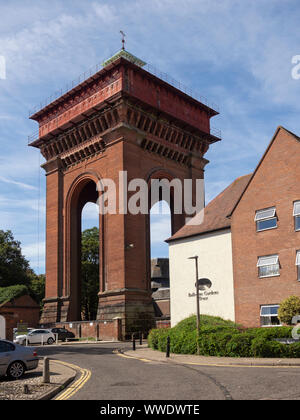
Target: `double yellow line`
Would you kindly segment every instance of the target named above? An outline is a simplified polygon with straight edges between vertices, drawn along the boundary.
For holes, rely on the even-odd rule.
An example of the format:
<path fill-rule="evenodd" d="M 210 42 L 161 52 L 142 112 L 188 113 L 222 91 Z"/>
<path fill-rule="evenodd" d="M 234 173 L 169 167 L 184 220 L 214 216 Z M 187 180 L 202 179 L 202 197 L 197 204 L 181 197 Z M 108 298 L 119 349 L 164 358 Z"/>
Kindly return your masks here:
<path fill-rule="evenodd" d="M 90 379 L 91 375 L 91 371 L 87 369 L 84 369 L 72 364 L 65 362 L 59 361 L 55 361 L 55 363 L 59 363 L 71 368 L 75 370 L 80 372 L 80 376 L 78 380 L 77 380 L 63 392 L 57 397 L 53 399 L 56 400 L 66 400 L 70 398 L 84 386 L 86 382 Z"/>
<path fill-rule="evenodd" d="M 147 363 L 152 363 L 155 361 L 147 359 L 133 356 L 123 354 L 123 353 L 118 350 L 114 350 L 113 353 L 120 357 L 131 359 L 139 360 Z"/>

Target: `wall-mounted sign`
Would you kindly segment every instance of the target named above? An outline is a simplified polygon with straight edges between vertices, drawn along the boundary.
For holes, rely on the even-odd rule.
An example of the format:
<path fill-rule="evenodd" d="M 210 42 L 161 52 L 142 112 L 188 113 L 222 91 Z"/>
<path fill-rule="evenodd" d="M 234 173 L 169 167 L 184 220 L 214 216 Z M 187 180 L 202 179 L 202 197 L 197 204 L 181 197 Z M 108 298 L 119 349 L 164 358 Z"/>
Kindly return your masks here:
<path fill-rule="evenodd" d="M 209 291 L 199 292 L 199 300 L 202 301 L 206 301 L 212 296 L 219 295 L 219 291 L 215 291 L 211 290 Z M 196 292 L 192 292 L 194 293 L 188 293 L 188 297 L 196 297 Z"/>

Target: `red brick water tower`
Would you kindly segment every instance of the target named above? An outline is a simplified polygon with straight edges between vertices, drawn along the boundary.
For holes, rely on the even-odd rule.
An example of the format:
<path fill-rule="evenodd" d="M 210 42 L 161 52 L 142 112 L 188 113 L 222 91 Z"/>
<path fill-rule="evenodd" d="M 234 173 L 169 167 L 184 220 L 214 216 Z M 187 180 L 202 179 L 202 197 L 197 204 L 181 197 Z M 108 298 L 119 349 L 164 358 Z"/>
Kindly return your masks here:
<path fill-rule="evenodd" d="M 128 182 L 135 178 L 142 178 L 149 184 L 152 179 L 203 179 L 205 165 L 209 162 L 203 157 L 211 143 L 221 140 L 219 134 L 210 130 L 210 118 L 218 114 L 212 107 L 183 90 L 183 87 L 147 66 L 139 59 L 123 49 L 103 64 L 103 68 L 46 105 L 30 117 L 39 123 L 39 135 L 29 145 L 39 148 L 46 162 L 42 165 L 47 175 L 46 238 L 46 293 L 41 323 L 69 322 L 81 320 L 80 300 L 81 220 L 81 212 L 86 202 L 96 202 L 98 195 L 95 184 L 107 177 L 118 185 L 120 171 L 128 171 Z M 99 254 L 100 258 L 98 320 L 120 317 L 124 321 L 123 333 L 130 331 L 137 320 L 153 318 L 151 295 L 150 260 L 150 230 L 149 215 L 107 214 L 99 216 Z M 174 214 L 171 202 L 172 235 L 185 224 L 185 215 Z"/>

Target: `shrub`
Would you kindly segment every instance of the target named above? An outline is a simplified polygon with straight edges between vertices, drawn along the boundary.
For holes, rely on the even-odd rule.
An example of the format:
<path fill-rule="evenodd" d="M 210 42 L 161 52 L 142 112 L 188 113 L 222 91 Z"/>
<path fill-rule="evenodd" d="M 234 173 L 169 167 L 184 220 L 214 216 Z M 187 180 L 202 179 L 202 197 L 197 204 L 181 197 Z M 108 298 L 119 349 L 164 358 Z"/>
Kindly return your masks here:
<path fill-rule="evenodd" d="M 252 355 L 251 352 L 251 343 L 253 338 L 254 337 L 249 334 L 245 333 L 235 334 L 227 343 L 226 346 L 226 355 L 232 357 L 249 357 Z"/>
<path fill-rule="evenodd" d="M 273 339 L 291 337 L 291 327 L 258 328 L 254 328 L 242 331 L 237 325 L 230 321 L 226 321 L 217 317 L 201 316 L 201 322 L 200 335 L 198 340 L 199 350 L 201 355 L 231 357 L 300 357 L 300 342 L 294 344 L 288 345 L 277 342 Z M 175 327 L 166 329 L 154 329 L 150 331 L 148 338 L 148 343 L 151 348 L 165 352 L 167 347 L 167 337 L 170 336 L 170 349 L 172 353 L 181 354 L 197 354 L 197 341 L 196 318 L 194 315 L 178 323 Z"/>
<path fill-rule="evenodd" d="M 217 317 L 206 315 L 201 315 L 200 318 L 200 327 L 208 327 L 219 326 L 236 328 L 238 326 L 234 322 Z M 178 330 L 192 331 L 196 329 L 197 323 L 197 319 L 196 315 L 193 315 L 181 321 L 174 327 Z"/>
<path fill-rule="evenodd" d="M 287 352 L 286 357 L 295 358 L 300 358 L 300 342 L 296 342 L 298 343 L 294 343 L 287 346 Z"/>
<path fill-rule="evenodd" d="M 292 320 L 293 316 L 298 315 L 300 315 L 300 298 L 297 296 L 291 296 L 282 302 L 281 303 L 278 312 L 278 316 L 281 322 L 286 324 L 291 325 Z"/>
<path fill-rule="evenodd" d="M 157 350 L 158 348 L 158 339 L 160 330 L 158 329 L 152 329 L 149 334 L 148 337 L 148 345 L 153 349 Z"/>
<path fill-rule="evenodd" d="M 208 334 L 201 334 L 199 340 L 199 346 L 200 354 L 204 355 L 217 356 L 226 356 L 226 347 L 227 343 L 231 340 L 233 335 L 238 333 L 235 331 L 228 332 L 221 331 L 223 332 Z"/>
<path fill-rule="evenodd" d="M 251 352 L 254 357 L 259 357 L 263 358 L 272 357 L 287 357 L 288 351 L 288 345 L 283 344 L 275 341 L 271 341 L 266 339 L 263 337 L 258 337 L 253 340 L 251 344 Z"/>

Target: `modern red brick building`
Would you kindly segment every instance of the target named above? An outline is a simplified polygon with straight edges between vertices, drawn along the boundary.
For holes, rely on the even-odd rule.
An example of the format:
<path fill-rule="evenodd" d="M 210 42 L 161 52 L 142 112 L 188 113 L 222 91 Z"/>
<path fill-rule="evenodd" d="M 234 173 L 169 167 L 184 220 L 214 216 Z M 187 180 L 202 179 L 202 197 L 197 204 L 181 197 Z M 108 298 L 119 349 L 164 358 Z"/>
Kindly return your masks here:
<path fill-rule="evenodd" d="M 282 127 L 278 127 L 269 145 L 254 172 L 237 179 L 205 207 L 203 224 L 197 225 L 186 225 L 168 240 L 170 247 L 171 320 L 173 325 L 196 310 L 194 298 L 190 299 L 193 289 L 194 268 L 187 258 L 194 255 L 199 255 L 199 272 L 201 276 L 211 278 L 215 295 L 210 295 L 210 291 L 202 292 L 200 297 L 202 311 L 211 315 L 218 315 L 232 320 L 246 327 L 268 326 L 280 324 L 277 315 L 279 304 L 286 298 L 292 295 L 300 296 L 300 138 Z"/>
<path fill-rule="evenodd" d="M 248 327 L 270 324 L 275 324 L 279 321 L 276 316 L 278 306 L 282 300 L 292 295 L 300 296 L 299 256 L 300 250 L 300 226 L 299 222 L 300 212 L 300 138 L 282 127 L 278 127 L 268 147 L 231 214 L 231 221 L 234 285 L 235 307 L 236 322 L 240 323 Z"/>
<path fill-rule="evenodd" d="M 166 80 L 127 51 L 123 50 L 104 63 L 104 67 L 78 85 L 74 85 L 65 94 L 49 103 L 30 117 L 39 123 L 39 134 L 30 144 L 39 149 L 47 162 L 43 165 L 47 178 L 46 266 L 46 293 L 44 309 L 41 322 L 45 324 L 80 321 L 80 274 L 81 212 L 87 201 L 95 202 L 100 197 L 95 185 L 104 178 L 114 181 L 117 186 L 117 197 L 119 197 L 119 171 L 127 171 L 128 181 L 138 178 L 145 180 L 149 186 L 152 179 L 198 179 L 203 179 L 205 165 L 209 162 L 203 157 L 211 144 L 220 140 L 219 135 L 211 131 L 209 119 L 218 113 L 209 106 L 181 90 L 180 86 Z M 154 315 L 151 296 L 149 215 L 117 214 L 99 215 L 100 237 L 100 258 L 98 320 L 111 320 L 117 317 L 122 318 L 123 336 L 135 329 L 136 320 L 152 320 Z M 185 214 L 174 214 L 173 205 L 170 201 L 172 217 L 172 234 L 185 224 Z"/>

